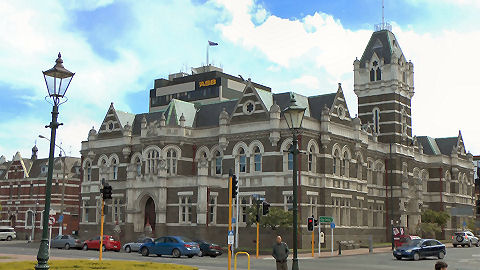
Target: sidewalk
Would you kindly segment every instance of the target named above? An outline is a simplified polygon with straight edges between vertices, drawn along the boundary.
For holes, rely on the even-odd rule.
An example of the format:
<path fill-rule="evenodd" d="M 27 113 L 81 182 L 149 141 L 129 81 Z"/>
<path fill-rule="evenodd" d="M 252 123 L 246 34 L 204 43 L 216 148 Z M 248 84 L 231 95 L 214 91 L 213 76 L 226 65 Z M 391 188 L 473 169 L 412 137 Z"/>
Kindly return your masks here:
<path fill-rule="evenodd" d="M 26 261 L 35 261 L 37 260 L 36 256 L 32 255 L 9 254 L 4 254 L 0 253 L 0 263 L 7 262 Z M 52 256 L 54 257 L 50 257 L 49 260 L 72 260 L 76 258 L 70 258 L 60 257 Z"/>

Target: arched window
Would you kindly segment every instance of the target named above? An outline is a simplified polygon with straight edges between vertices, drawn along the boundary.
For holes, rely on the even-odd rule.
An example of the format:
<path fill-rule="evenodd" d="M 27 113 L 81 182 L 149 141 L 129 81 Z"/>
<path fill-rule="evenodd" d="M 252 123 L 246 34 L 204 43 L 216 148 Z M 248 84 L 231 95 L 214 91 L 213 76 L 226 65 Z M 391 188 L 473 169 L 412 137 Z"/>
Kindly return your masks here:
<path fill-rule="evenodd" d="M 255 146 L 254 149 L 254 168 L 255 172 L 259 172 L 262 171 L 262 156 L 260 152 L 260 150 L 258 146 Z"/>
<path fill-rule="evenodd" d="M 25 227 L 30 227 L 30 229 L 33 225 L 33 211 L 31 210 L 27 210 L 25 216 Z"/>
<path fill-rule="evenodd" d="M 314 148 L 312 145 L 309 149 L 308 154 L 308 171 L 310 172 L 314 172 L 315 165 L 314 158 Z"/>
<path fill-rule="evenodd" d="M 289 152 L 288 153 L 288 170 L 293 170 L 293 154 Z"/>
<path fill-rule="evenodd" d="M 370 81 L 375 81 L 375 72 L 373 68 L 370 70 Z"/>
<path fill-rule="evenodd" d="M 222 157 L 220 152 L 218 151 L 216 151 L 214 160 L 215 164 L 214 163 L 215 173 L 217 175 L 221 175 L 222 173 Z"/>
<path fill-rule="evenodd" d="M 135 161 L 136 169 L 136 174 L 137 176 L 141 176 L 142 170 L 142 164 L 140 158 L 141 157 L 136 157 Z"/>
<path fill-rule="evenodd" d="M 379 68 L 377 68 L 376 73 L 376 79 L 377 81 L 381 80 L 381 69 Z"/>
<path fill-rule="evenodd" d="M 177 152 L 173 149 L 169 149 L 167 152 L 167 174 L 170 175 L 176 175 L 177 171 Z"/>
<path fill-rule="evenodd" d="M 373 111 L 373 121 L 374 129 L 373 129 L 376 134 L 379 134 L 379 118 L 380 110 L 378 108 L 374 108 Z"/>
<path fill-rule="evenodd" d="M 159 152 L 156 150 L 151 149 L 147 154 L 147 169 L 149 174 L 157 174 L 157 169 L 159 156 Z"/>
<path fill-rule="evenodd" d="M 348 152 L 345 151 L 343 156 L 342 165 L 343 170 L 342 175 L 346 176 L 344 177 L 349 177 L 349 159 Z"/>
<path fill-rule="evenodd" d="M 246 157 L 245 150 L 242 148 L 240 148 L 239 151 L 239 172 L 241 173 L 245 173 L 246 171 Z"/>
<path fill-rule="evenodd" d="M 368 184 L 372 184 L 373 182 L 373 161 L 369 160 L 367 163 L 367 182 Z"/>
<path fill-rule="evenodd" d="M 118 167 L 117 160 L 114 158 L 112 161 L 112 178 L 113 180 L 117 180 L 118 176 Z"/>
<path fill-rule="evenodd" d="M 342 169 L 338 167 L 340 167 L 340 155 L 338 150 L 337 148 L 334 152 L 333 161 L 333 174 L 336 175 L 340 175 L 340 171 Z"/>

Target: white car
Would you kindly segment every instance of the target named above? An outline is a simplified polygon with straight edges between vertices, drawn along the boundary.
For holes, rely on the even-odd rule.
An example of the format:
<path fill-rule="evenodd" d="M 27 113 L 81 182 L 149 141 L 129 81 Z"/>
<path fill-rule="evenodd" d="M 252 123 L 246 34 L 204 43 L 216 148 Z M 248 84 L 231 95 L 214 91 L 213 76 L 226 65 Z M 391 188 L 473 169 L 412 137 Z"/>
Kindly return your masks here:
<path fill-rule="evenodd" d="M 468 231 L 464 231 L 462 232 L 456 232 L 452 237 L 452 241 L 453 247 L 456 247 L 460 245 L 463 247 L 467 246 L 470 247 L 473 245 L 478 246 L 476 247 L 480 246 L 480 241 L 472 232 Z"/>
<path fill-rule="evenodd" d="M 0 240 L 4 240 L 11 241 L 11 240 L 16 239 L 16 233 L 14 229 L 15 228 L 4 226 L 0 226 Z"/>

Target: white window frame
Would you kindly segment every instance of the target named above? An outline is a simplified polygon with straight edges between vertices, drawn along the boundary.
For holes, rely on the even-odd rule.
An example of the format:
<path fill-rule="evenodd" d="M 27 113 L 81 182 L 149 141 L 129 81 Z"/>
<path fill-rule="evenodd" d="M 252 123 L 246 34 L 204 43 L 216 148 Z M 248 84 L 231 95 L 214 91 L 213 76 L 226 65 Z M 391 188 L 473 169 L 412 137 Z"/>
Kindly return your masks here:
<path fill-rule="evenodd" d="M 218 196 L 216 195 L 210 195 L 208 207 L 209 207 L 208 212 L 208 220 L 209 224 L 216 224 L 217 214 L 217 206 Z"/>
<path fill-rule="evenodd" d="M 179 198 L 179 223 L 182 224 L 191 224 L 192 222 L 192 200 L 193 196 L 189 195 L 180 195 Z"/>
<path fill-rule="evenodd" d="M 167 172 L 167 174 L 171 176 L 176 175 L 177 175 L 178 161 L 179 155 L 177 151 L 173 148 L 169 148 L 166 152 Z"/>

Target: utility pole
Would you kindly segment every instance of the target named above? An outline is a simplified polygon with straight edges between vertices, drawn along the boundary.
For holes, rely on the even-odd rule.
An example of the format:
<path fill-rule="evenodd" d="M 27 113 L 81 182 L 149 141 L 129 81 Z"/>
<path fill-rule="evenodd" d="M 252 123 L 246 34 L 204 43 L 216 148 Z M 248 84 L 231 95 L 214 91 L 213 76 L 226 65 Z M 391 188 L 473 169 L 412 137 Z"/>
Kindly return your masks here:
<path fill-rule="evenodd" d="M 229 175 L 229 184 L 228 191 L 229 189 L 228 196 L 229 203 L 228 218 L 228 234 L 230 234 L 232 230 L 232 190 L 233 174 L 231 169 L 230 168 Z M 230 243 L 228 243 L 228 270 L 232 269 L 231 268 L 232 252 L 231 254 L 232 248 L 232 244 Z"/>

